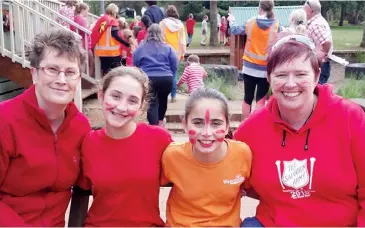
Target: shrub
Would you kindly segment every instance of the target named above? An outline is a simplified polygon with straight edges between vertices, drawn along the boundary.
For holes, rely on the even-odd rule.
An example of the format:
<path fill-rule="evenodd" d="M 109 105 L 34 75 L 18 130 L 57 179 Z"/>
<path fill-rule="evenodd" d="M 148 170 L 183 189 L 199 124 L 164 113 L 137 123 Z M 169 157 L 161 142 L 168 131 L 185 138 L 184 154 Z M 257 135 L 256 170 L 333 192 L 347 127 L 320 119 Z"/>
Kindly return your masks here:
<path fill-rule="evenodd" d="M 365 98 L 365 80 L 356 80 L 355 78 L 351 77 L 349 78 L 345 78 L 344 85 L 340 88 L 337 90 L 337 94 L 347 99 L 356 98 Z"/>
<path fill-rule="evenodd" d="M 205 87 L 212 88 L 217 90 L 221 92 L 225 95 L 228 100 L 238 100 L 241 94 L 240 87 L 239 89 L 238 85 L 231 85 L 226 83 L 223 77 L 220 77 L 215 73 L 207 70 L 208 76 L 204 81 Z"/>
<path fill-rule="evenodd" d="M 236 100 L 240 98 L 242 94 L 240 93 L 242 93 L 238 85 L 227 84 L 227 83 L 224 79 L 224 77 L 221 77 L 214 72 L 210 70 L 207 70 L 208 76 L 208 77 L 204 79 L 204 83 L 205 87 L 216 89 L 224 94 L 228 100 Z M 178 81 L 181 76 L 184 70 L 184 62 L 180 62 L 178 69 L 177 75 Z M 187 84 L 186 83 L 176 89 L 180 91 L 187 94 L 189 93 Z"/>
<path fill-rule="evenodd" d="M 357 63 L 365 63 L 365 52 L 363 52 L 357 51 L 355 54 L 355 58 Z"/>

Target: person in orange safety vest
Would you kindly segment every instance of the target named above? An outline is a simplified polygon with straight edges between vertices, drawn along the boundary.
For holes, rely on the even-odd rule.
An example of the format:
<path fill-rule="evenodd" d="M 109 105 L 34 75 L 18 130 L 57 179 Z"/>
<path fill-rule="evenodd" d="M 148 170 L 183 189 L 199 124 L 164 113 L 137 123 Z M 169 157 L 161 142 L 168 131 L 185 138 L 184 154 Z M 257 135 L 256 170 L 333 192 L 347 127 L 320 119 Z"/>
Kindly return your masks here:
<path fill-rule="evenodd" d="M 242 118 L 244 119 L 248 117 L 251 112 L 251 105 L 253 101 L 256 87 L 257 85 L 256 96 L 256 102 L 255 109 L 257 110 L 265 105 L 266 95 L 269 89 L 269 84 L 267 80 L 266 69 L 267 64 L 266 60 L 268 47 L 275 41 L 277 33 L 281 30 L 278 20 L 275 20 L 273 10 L 274 4 L 274 0 L 261 0 L 259 3 L 259 15 L 248 20 L 244 25 L 236 25 L 233 15 L 230 15 L 228 19 L 230 24 L 231 33 L 235 35 L 247 35 L 243 58 L 243 68 L 242 70 L 244 82 L 244 100 L 242 104 Z"/>
<path fill-rule="evenodd" d="M 91 39 L 92 40 L 91 47 L 94 49 L 95 55 L 100 57 L 101 67 L 104 75 L 108 72 L 113 68 L 117 67 L 121 65 L 121 58 L 120 43 L 128 47 L 130 46 L 128 42 L 124 40 L 119 34 L 119 24 L 116 18 L 120 8 L 116 4 L 110 3 L 107 7 L 103 16 L 99 18 L 92 30 Z"/>

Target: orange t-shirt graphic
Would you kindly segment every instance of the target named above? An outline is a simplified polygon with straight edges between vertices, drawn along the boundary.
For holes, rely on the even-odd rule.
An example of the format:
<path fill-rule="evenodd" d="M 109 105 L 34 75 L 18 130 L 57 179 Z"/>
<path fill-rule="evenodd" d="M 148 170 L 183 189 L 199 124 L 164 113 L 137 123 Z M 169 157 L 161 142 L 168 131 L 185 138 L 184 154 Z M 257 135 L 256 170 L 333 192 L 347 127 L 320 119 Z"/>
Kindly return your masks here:
<path fill-rule="evenodd" d="M 241 221 L 240 216 L 241 192 L 241 188 L 250 175 L 251 163 L 252 157 L 250 148 L 244 143 L 231 140 L 225 140 L 228 146 L 227 153 L 221 161 L 214 163 L 204 163 L 200 162 L 193 157 L 192 150 L 192 145 L 190 142 L 182 143 L 172 143 L 165 151 L 162 158 L 162 163 L 163 173 L 161 179 L 161 184 L 174 183 L 168 198 L 166 215 L 167 219 L 166 226 L 240 226 Z"/>

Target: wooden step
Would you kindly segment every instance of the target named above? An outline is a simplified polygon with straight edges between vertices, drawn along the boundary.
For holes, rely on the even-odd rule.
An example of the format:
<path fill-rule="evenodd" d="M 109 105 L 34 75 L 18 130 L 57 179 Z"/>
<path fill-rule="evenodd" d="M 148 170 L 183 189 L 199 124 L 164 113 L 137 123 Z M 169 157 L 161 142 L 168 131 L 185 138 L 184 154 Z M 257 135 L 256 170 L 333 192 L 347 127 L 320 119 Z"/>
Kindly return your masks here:
<path fill-rule="evenodd" d="M 85 99 L 91 96 L 92 95 L 97 93 L 97 88 L 94 88 L 90 89 L 82 89 L 82 99 Z"/>
<path fill-rule="evenodd" d="M 21 87 L 27 88 L 33 84 L 31 73 L 29 68 L 23 68 L 21 64 L 16 62 L 12 62 L 11 58 L 5 57 L 0 56 L 0 75 L 5 78 L 6 78 Z"/>

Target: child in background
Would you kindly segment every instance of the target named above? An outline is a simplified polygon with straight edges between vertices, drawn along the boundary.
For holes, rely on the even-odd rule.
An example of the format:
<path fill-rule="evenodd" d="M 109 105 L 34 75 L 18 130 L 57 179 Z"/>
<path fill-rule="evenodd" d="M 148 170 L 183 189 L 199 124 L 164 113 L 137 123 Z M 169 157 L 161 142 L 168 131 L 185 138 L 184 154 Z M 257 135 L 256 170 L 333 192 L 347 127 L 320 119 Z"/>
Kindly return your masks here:
<path fill-rule="evenodd" d="M 193 92 L 187 101 L 185 108 L 185 117 L 183 121 L 183 126 L 189 137 L 189 142 L 173 143 L 164 151 L 161 162 L 162 166 L 161 184 L 173 183 L 167 202 L 166 219 L 165 226 L 194 227 L 239 227 L 241 223 L 240 215 L 241 201 L 241 190 L 244 184 L 247 185 L 250 174 L 252 156 L 250 148 L 244 143 L 231 140 L 225 138 L 229 128 L 229 113 L 227 100 L 222 93 L 210 88 L 199 88 Z"/>
<path fill-rule="evenodd" d="M 202 33 L 201 46 L 206 46 L 207 33 L 208 27 L 207 25 L 208 17 L 206 14 L 203 18 L 202 25 Z"/>
<path fill-rule="evenodd" d="M 120 17 L 118 20 L 119 26 L 119 30 L 122 31 L 123 31 L 123 30 L 128 28 L 128 24 L 125 18 L 124 17 Z"/>
<path fill-rule="evenodd" d="M 137 15 L 133 21 L 131 23 L 129 29 L 132 30 L 133 30 L 135 26 L 137 26 L 141 27 L 142 26 L 141 22 L 142 24 L 141 20 L 141 16 L 139 16 Z"/>
<path fill-rule="evenodd" d="M 137 47 L 137 45 L 138 45 L 136 40 L 134 37 L 133 31 L 129 29 L 124 29 L 122 32 L 122 36 L 130 45 L 130 47 L 129 48 L 122 44 L 120 45 L 121 49 L 122 65 L 127 66 L 133 66 L 133 53 Z"/>
<path fill-rule="evenodd" d="M 141 29 L 138 31 L 137 36 L 135 36 L 137 39 L 138 44 L 141 44 L 142 40 L 143 42 L 147 36 L 147 29 L 148 29 L 151 24 L 152 26 L 152 22 L 149 16 L 145 15 L 141 18 L 142 25 Z"/>
<path fill-rule="evenodd" d="M 193 33 L 194 33 L 194 29 L 196 22 L 193 18 L 193 14 L 190 13 L 187 20 L 186 21 L 186 26 L 188 37 L 187 47 L 189 47 L 191 45 L 192 41 Z"/>
<path fill-rule="evenodd" d="M 182 75 L 180 79 L 177 84 L 177 86 L 179 86 L 183 84 L 183 83 L 187 81 L 189 91 L 189 95 L 190 94 L 198 88 L 203 87 L 204 87 L 204 85 L 203 78 L 207 77 L 207 73 L 204 68 L 200 65 L 200 61 L 198 56 L 196 55 L 190 55 L 187 59 L 186 66 Z"/>
<path fill-rule="evenodd" d="M 225 45 L 226 39 L 226 33 L 227 25 L 227 21 L 225 17 L 226 16 L 222 16 L 221 21 L 220 34 L 220 44 Z"/>

